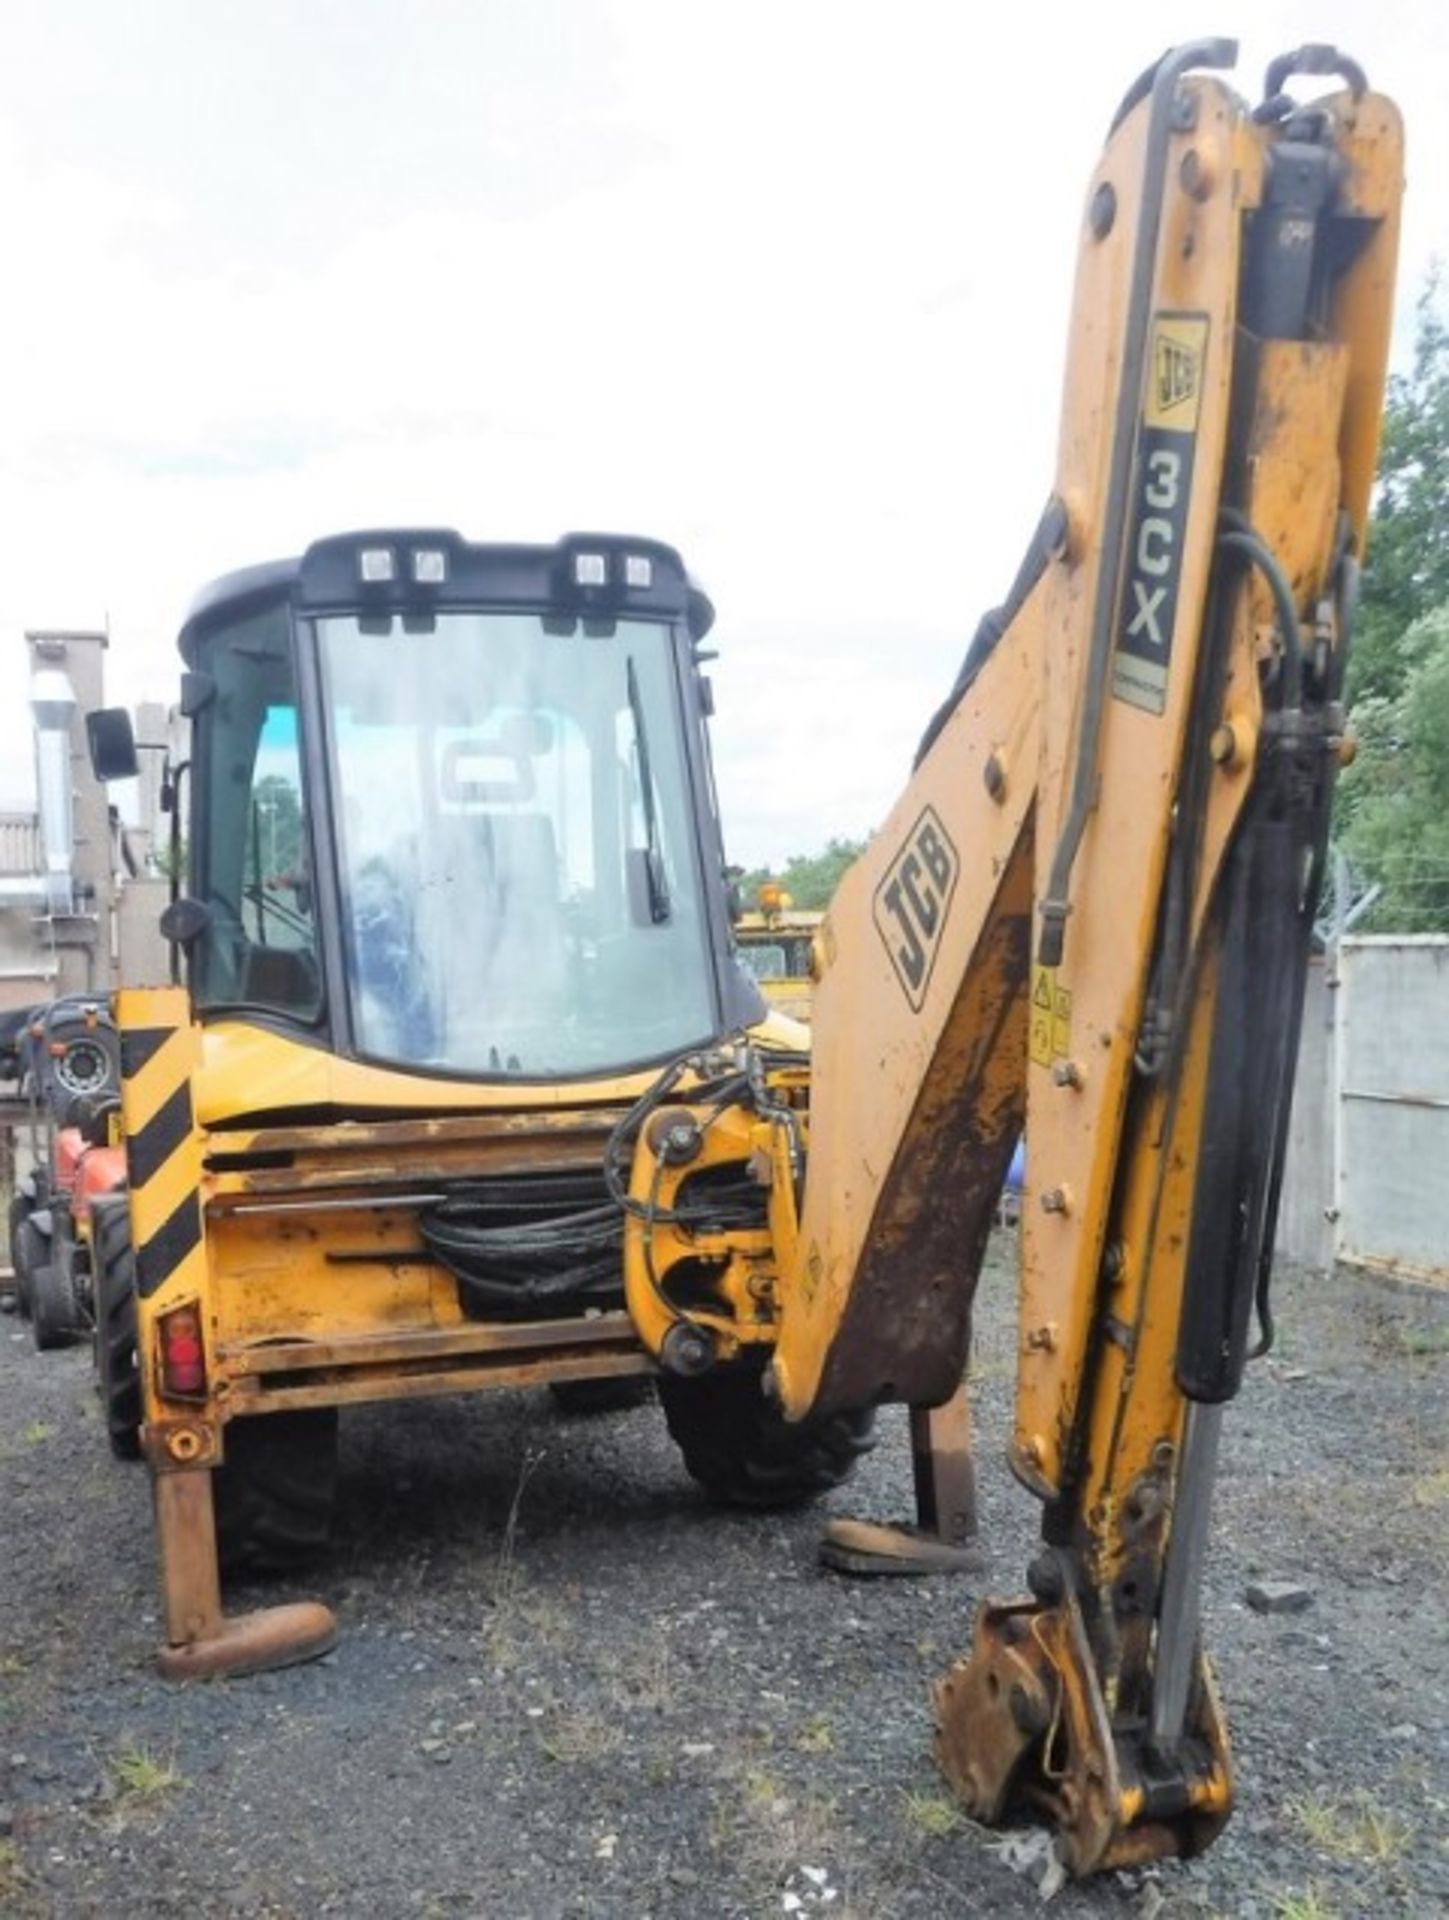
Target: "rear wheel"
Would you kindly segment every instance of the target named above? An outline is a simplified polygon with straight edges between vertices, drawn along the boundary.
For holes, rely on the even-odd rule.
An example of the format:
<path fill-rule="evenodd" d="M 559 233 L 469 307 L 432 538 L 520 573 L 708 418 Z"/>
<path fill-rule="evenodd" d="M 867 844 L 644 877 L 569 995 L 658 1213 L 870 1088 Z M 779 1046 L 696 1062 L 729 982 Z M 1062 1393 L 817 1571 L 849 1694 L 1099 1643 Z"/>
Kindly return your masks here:
<path fill-rule="evenodd" d="M 31 1293 L 32 1331 L 37 1351 L 52 1351 L 72 1344 L 81 1330 L 83 1322 L 72 1271 L 68 1262 L 63 1258 L 53 1260 L 33 1270 L 30 1275 Z"/>
<path fill-rule="evenodd" d="M 692 1379 L 662 1375 L 658 1385 L 670 1434 L 680 1449 L 687 1469 L 714 1499 L 725 1504 L 757 1509 L 781 1508 L 803 1504 L 848 1480 L 860 1456 L 873 1446 L 874 1411 L 870 1409 L 809 1417 L 798 1423 L 788 1423 L 761 1391 L 763 1365 L 751 1358 Z"/>
<path fill-rule="evenodd" d="M 130 1234 L 128 1203 L 123 1195 L 95 1200 L 91 1209 L 91 1239 L 95 1309 L 95 1362 L 98 1388 L 111 1451 L 118 1459 L 139 1459 L 142 1400 L 136 1332 L 135 1264 Z"/>
<path fill-rule="evenodd" d="M 17 1305 L 22 1318 L 30 1320 L 33 1312 L 35 1274 L 50 1263 L 51 1242 L 28 1213 L 17 1229 L 17 1247 L 15 1264 Z"/>
<path fill-rule="evenodd" d="M 336 1488 L 338 1423 L 336 1409 L 290 1412 L 232 1420 L 225 1429 L 225 1461 L 213 1475 L 218 1556 L 222 1571 L 286 1571 L 303 1563 L 325 1547 L 330 1530 Z"/>
<path fill-rule="evenodd" d="M 26 1267 L 27 1258 L 33 1259 L 32 1248 L 24 1230 L 29 1226 L 32 1234 L 39 1238 L 29 1218 L 33 1204 L 27 1195 L 17 1194 L 11 1198 L 8 1210 L 8 1235 L 10 1262 L 14 1277 L 13 1285 L 17 1309 L 23 1318 L 28 1318 L 30 1313 L 30 1296 Z"/>

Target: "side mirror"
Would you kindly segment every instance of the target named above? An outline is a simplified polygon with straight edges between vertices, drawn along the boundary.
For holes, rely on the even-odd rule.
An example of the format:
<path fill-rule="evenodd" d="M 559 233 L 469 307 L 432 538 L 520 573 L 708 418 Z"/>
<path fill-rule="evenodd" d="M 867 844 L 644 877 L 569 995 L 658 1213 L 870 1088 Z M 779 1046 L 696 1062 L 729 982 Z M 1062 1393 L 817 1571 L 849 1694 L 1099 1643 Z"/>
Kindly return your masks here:
<path fill-rule="evenodd" d="M 94 710 L 85 717 L 90 761 L 95 778 L 102 782 L 135 777 L 138 771 L 137 754 L 130 714 L 123 708 Z"/>
<path fill-rule="evenodd" d="M 211 910 L 205 903 L 182 894 L 172 901 L 161 914 L 159 924 L 162 935 L 172 944 L 187 950 L 205 933 L 211 919 Z"/>

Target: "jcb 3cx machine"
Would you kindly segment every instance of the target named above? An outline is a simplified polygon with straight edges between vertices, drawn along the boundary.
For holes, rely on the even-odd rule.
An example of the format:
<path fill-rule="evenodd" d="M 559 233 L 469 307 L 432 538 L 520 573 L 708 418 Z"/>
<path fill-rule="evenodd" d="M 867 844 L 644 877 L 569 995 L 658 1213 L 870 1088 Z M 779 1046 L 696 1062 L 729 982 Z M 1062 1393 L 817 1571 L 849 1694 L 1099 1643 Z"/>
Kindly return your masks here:
<path fill-rule="evenodd" d="M 193 731 L 187 896 L 171 910 L 191 988 L 120 999 L 145 1452 L 154 1474 L 171 1671 L 235 1667 L 324 1645 L 332 1622 L 318 1607 L 223 1619 L 213 1542 L 282 1553 L 316 1538 L 331 1490 L 335 1409 L 358 1399 L 657 1369 L 667 1414 L 700 1478 L 738 1499 L 793 1498 L 840 1476 L 880 1401 L 939 1406 L 962 1381 L 979 1261 L 1014 1144 L 1026 1130 L 1013 1473 L 1043 1507 L 1042 1543 L 1021 1596 L 989 1602 L 938 1695 L 941 1763 L 977 1819 L 1041 1810 L 1079 1873 L 1206 1846 L 1230 1812 L 1228 1742 L 1198 1623 L 1221 1412 L 1271 1333 L 1271 1252 L 1315 895 L 1345 731 L 1341 694 L 1381 416 L 1402 177 L 1399 120 L 1351 61 L 1318 46 L 1276 60 L 1252 109 L 1216 77 L 1236 48 L 1214 40 L 1169 53 L 1123 101 L 1083 202 L 1057 474 L 1006 603 L 982 622 L 893 811 L 841 886 L 816 939 L 810 1056 L 749 1030 L 760 1010 L 731 955 L 698 662 L 709 613 L 668 549 L 626 539 L 496 551 L 433 533 L 326 540 L 295 564 L 231 578 L 200 602 L 182 637 Z M 1303 105 L 1304 74 L 1331 84 Z"/>

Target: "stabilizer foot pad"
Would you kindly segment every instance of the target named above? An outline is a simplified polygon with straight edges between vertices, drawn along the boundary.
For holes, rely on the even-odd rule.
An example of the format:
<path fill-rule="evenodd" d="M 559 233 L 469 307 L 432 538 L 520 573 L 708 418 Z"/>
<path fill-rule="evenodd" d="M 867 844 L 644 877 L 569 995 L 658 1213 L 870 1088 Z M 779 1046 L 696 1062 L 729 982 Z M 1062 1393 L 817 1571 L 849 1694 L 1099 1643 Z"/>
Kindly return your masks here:
<path fill-rule="evenodd" d="M 819 1550 L 820 1562 L 830 1570 L 861 1577 L 979 1574 L 985 1567 L 985 1557 L 975 1544 L 951 1544 L 916 1528 L 888 1526 L 836 1517 L 827 1523 Z"/>
<path fill-rule="evenodd" d="M 191 1643 L 161 1648 L 156 1658 L 159 1671 L 166 1679 L 183 1680 L 235 1677 L 303 1663 L 327 1653 L 337 1641 L 337 1619 L 331 1610 L 318 1602 L 299 1602 L 222 1618 L 215 1631 Z"/>

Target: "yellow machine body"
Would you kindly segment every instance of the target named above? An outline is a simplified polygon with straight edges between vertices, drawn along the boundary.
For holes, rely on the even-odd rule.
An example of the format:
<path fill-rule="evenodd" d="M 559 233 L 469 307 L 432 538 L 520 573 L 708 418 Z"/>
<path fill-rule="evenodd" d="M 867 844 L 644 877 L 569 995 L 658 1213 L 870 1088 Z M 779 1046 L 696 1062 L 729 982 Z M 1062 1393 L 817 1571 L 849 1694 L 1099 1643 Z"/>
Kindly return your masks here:
<path fill-rule="evenodd" d="M 955 1396 L 969 1355 L 973 1290 L 1009 1159 L 1026 1132 L 1013 1471 L 1045 1507 L 1030 1596 L 990 1602 L 938 1694 L 941 1763 L 974 1815 L 996 1821 L 1024 1803 L 1055 1819 L 1072 1869 L 1084 1872 L 1207 1845 L 1232 1804 L 1227 1738 L 1195 1615 L 1219 1415 L 1246 1358 L 1250 1306 L 1263 1306 L 1312 903 L 1343 729 L 1342 672 L 1382 407 L 1403 164 L 1396 111 L 1330 48 L 1276 62 L 1261 112 L 1197 69 L 1231 64 L 1220 41 L 1169 54 L 1124 103 L 1086 194 L 1052 496 L 1008 604 L 985 622 L 898 801 L 812 933 L 812 1050 L 788 1020 L 617 1078 L 483 1083 L 373 1064 L 238 1017 L 196 1022 L 180 989 L 120 996 L 146 1451 L 155 1473 L 174 1670 L 244 1663 L 218 1614 L 206 1469 L 224 1460 L 232 1419 L 496 1385 L 639 1374 L 752 1382 L 786 1421 L 818 1421 L 895 1400 L 923 1414 Z M 470 1315 L 424 1241 L 419 1218 L 455 1182 L 594 1169 L 623 1145 L 623 1308 L 533 1321 Z M 669 915 L 651 819 L 635 892 L 657 924 Z M 1347 88 L 1300 110 L 1283 90 L 1294 71 L 1341 74 Z M 293 1646 L 315 1651 L 327 1624 L 296 1621 Z M 637 762 L 648 760 L 630 666 Z M 613 631 L 591 601 L 583 632 Z"/>
<path fill-rule="evenodd" d="M 130 1149 L 132 1234 L 140 1278 L 140 1345 L 153 1356 L 164 1315 L 187 1306 L 200 1310 L 207 1386 L 190 1404 L 163 1393 L 164 1369 L 154 1361 L 142 1369 L 148 1455 L 160 1470 L 221 1460 L 226 1421 L 238 1415 L 544 1382 L 653 1373 L 653 1355 L 624 1312 L 494 1326 L 467 1318 L 452 1279 L 429 1257 L 417 1230 L 419 1197 L 450 1181 L 598 1166 L 610 1133 L 650 1082 L 652 1074 L 562 1088 L 439 1088 L 434 1082 L 332 1055 L 244 1022 L 194 1025 L 184 989 L 123 989 L 116 1004 L 123 1035 L 122 1119 Z M 234 1119 L 263 1105 L 274 1110 L 350 1107 L 359 1118 L 308 1125 L 237 1126 Z M 792 1024 L 769 1017 L 755 1032 L 770 1045 L 791 1044 Z"/>

